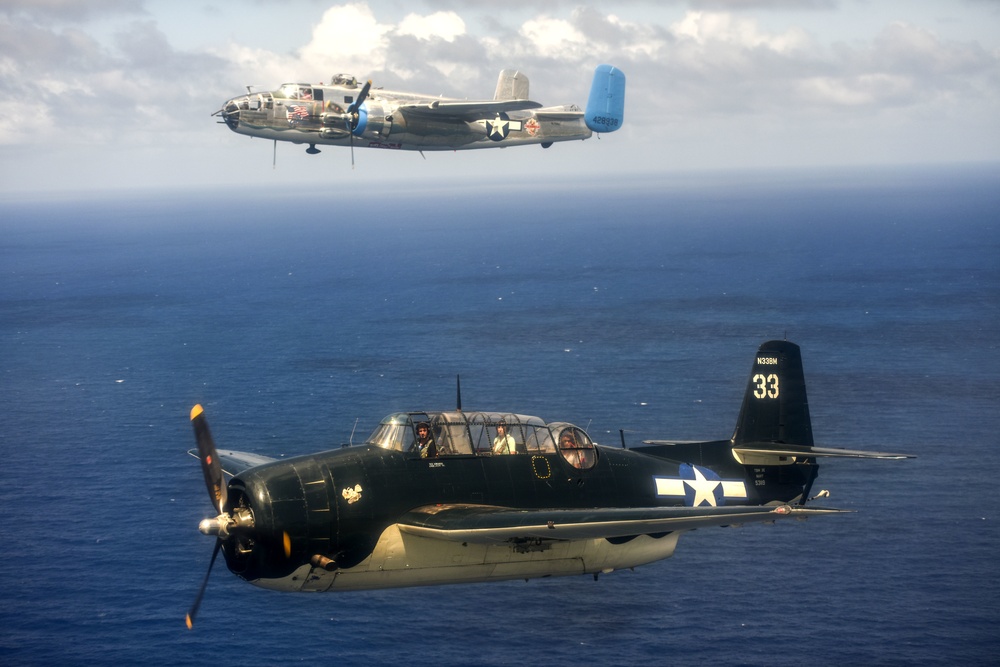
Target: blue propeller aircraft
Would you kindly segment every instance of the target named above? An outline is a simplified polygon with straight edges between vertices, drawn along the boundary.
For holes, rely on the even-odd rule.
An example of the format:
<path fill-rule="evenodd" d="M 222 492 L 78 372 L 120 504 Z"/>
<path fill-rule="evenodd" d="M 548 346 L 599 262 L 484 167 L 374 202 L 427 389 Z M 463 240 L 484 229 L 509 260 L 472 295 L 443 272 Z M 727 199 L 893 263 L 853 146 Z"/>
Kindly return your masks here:
<path fill-rule="evenodd" d="M 787 341 L 769 341 L 757 350 L 733 437 L 702 442 L 650 441 L 632 448 L 599 445 L 579 426 L 511 412 L 462 410 L 460 392 L 456 410 L 393 413 L 383 419 L 363 444 L 283 460 L 216 448 L 201 405 L 192 410 L 191 417 L 206 484 L 216 517 L 201 521 L 200 532 L 214 537 L 214 553 L 186 624 L 191 627 L 219 551 L 231 572 L 255 585 L 281 591 L 340 591 L 587 574 L 594 576 L 671 557 L 681 535 L 695 529 L 834 514 L 844 510 L 809 506 L 811 496 L 821 457 L 901 459 L 909 455 L 814 446 L 799 346 Z"/>

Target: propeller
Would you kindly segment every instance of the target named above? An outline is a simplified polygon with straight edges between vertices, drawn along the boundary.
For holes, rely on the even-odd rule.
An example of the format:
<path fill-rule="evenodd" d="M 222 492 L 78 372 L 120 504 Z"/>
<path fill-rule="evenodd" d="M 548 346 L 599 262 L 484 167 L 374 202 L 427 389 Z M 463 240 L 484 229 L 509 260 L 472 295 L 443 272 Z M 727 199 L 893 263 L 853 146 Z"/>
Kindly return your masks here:
<path fill-rule="evenodd" d="M 199 589 L 194 603 L 186 616 L 186 624 L 189 629 L 193 629 L 193 623 L 205 593 L 210 575 L 219 553 L 225 541 L 235 538 L 237 544 L 236 549 L 240 548 L 240 536 L 253 535 L 255 526 L 254 516 L 250 508 L 242 505 L 227 510 L 228 489 L 215 445 L 201 405 L 196 405 L 191 411 L 190 416 L 200 457 L 202 470 L 207 490 L 214 509 L 219 514 L 214 518 L 206 518 L 199 523 L 199 531 L 206 535 L 216 535 L 214 550 L 207 571 Z M 291 538 L 287 532 L 282 532 L 282 548 L 285 558 L 289 558 L 291 554 Z"/>
<path fill-rule="evenodd" d="M 222 540 L 217 538 L 208 569 L 200 587 L 194 603 L 187 614 L 185 619 L 188 629 L 193 629 L 193 622 L 202 601 L 212 569 L 216 560 L 222 544 Z"/>
<path fill-rule="evenodd" d="M 202 471 L 211 502 L 218 515 L 216 519 L 204 519 L 199 527 L 203 533 L 212 532 L 218 535 L 208 569 L 200 587 L 194 603 L 186 617 L 186 624 L 189 629 L 193 629 L 193 622 L 202 601 L 212 569 L 220 551 L 226 530 L 231 519 L 223 510 L 228 496 L 221 466 L 218 459 L 217 451 L 201 404 L 192 407 L 190 416 L 200 457 Z"/>
<path fill-rule="evenodd" d="M 227 487 L 224 481 L 222 469 L 217 457 L 217 452 L 202 406 L 197 404 L 191 411 L 191 420 L 201 460 L 201 465 L 207 489 L 214 508 L 221 516 L 227 497 Z"/>
<path fill-rule="evenodd" d="M 351 156 L 352 170 L 354 167 L 354 131 L 358 126 L 360 119 L 359 109 L 366 99 L 369 93 L 372 83 L 373 82 L 369 79 L 362 88 L 356 100 L 349 106 L 344 118 L 350 138 Z"/>

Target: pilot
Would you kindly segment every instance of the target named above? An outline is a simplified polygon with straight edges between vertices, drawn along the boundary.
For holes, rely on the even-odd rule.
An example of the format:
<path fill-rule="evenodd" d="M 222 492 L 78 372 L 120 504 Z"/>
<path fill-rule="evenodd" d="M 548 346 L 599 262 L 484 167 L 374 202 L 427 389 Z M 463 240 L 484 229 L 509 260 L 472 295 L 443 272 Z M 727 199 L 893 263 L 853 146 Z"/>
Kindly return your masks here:
<path fill-rule="evenodd" d="M 421 458 L 432 458 L 437 457 L 437 449 L 436 444 L 430 432 L 430 425 L 426 422 L 421 422 L 416 426 L 417 434 L 417 439 L 416 446 Z"/>
<path fill-rule="evenodd" d="M 514 438 L 507 433 L 507 425 L 502 419 L 497 425 L 497 435 L 493 442 L 493 454 L 516 454 Z"/>
<path fill-rule="evenodd" d="M 566 461 L 577 468 L 584 468 L 586 464 L 583 451 L 581 450 L 571 429 L 567 428 L 562 431 L 559 438 L 559 446 Z"/>

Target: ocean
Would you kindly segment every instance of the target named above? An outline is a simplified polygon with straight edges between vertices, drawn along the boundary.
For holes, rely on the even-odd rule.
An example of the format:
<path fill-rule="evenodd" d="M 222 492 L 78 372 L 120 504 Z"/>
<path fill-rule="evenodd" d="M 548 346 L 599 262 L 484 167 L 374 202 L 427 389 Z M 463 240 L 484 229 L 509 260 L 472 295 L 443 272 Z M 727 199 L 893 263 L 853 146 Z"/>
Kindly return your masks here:
<path fill-rule="evenodd" d="M 512 182 L 423 190 L 405 187 L 123 193 L 0 198 L 0 661 L 4 664 L 330 664 L 489 665 L 545 664 L 796 665 L 995 664 L 1000 650 L 1000 504 L 996 491 L 1000 467 L 1000 167 L 957 167 L 672 175 L 580 184 Z M 203 403 L 219 447 L 287 457 L 360 441 L 391 411 L 453 408 L 458 374 L 465 408 L 519 412 L 578 424 L 604 445 L 655 438 L 707 439 L 731 436 L 754 353 L 761 342 L 782 337 L 801 345 L 817 445 L 913 453 L 913 461 L 823 461 L 816 488 L 832 492 L 822 503 L 857 513 L 765 526 L 700 530 L 682 536 L 674 558 L 610 575 L 321 595 L 274 593 L 250 586 L 217 564 L 193 631 L 183 624 L 214 546 L 196 527 L 210 512 L 187 415 L 192 405 Z"/>

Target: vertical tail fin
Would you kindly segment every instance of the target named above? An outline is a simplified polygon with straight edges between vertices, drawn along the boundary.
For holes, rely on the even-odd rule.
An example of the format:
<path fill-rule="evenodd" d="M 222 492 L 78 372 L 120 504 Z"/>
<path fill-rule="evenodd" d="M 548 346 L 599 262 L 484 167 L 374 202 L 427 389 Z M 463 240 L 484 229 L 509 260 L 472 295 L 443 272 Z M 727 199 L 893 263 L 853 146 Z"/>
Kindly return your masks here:
<path fill-rule="evenodd" d="M 735 446 L 750 443 L 781 443 L 810 447 L 814 444 L 799 345 L 786 341 L 769 341 L 762 344 L 757 352 L 750 376 L 733 439 Z"/>
<path fill-rule="evenodd" d="M 817 457 L 884 459 L 911 458 L 904 454 L 823 447 L 815 447 L 810 418 L 800 351 L 798 345 L 785 341 L 770 341 L 761 345 L 757 352 L 732 442 L 732 454 L 746 468 L 747 480 L 759 503 L 780 502 L 797 502 L 800 506 L 806 503 L 818 473 Z"/>
<path fill-rule="evenodd" d="M 529 81 L 527 77 L 517 70 L 511 69 L 503 69 L 499 75 L 494 97 L 494 101 L 517 100 L 525 100 L 529 99 Z"/>
<path fill-rule="evenodd" d="M 588 128 L 594 132 L 605 133 L 615 131 L 621 127 L 624 119 L 625 75 L 621 70 L 609 65 L 599 65 L 595 71 L 585 113 L 585 122 Z"/>
<path fill-rule="evenodd" d="M 723 495 L 715 497 L 720 503 L 722 498 L 745 499 L 746 504 L 806 504 L 818 474 L 818 458 L 910 459 L 906 454 L 813 446 L 814 441 L 806 392 L 800 349 L 796 344 L 785 341 L 770 341 L 762 344 L 756 354 L 732 441 L 685 442 L 662 440 L 645 441 L 651 446 L 640 451 L 688 465 L 695 479 L 700 474 L 705 480 L 713 473 L 720 482 Z M 732 467 L 734 458 L 741 468 Z"/>
<path fill-rule="evenodd" d="M 796 344 L 785 341 L 767 341 L 760 346 L 755 357 L 733 439 L 733 454 L 744 464 L 747 478 L 759 503 L 790 502 L 805 503 L 819 470 L 814 459 L 797 457 L 787 450 L 806 452 L 812 449 L 813 437 L 800 350 Z"/>

